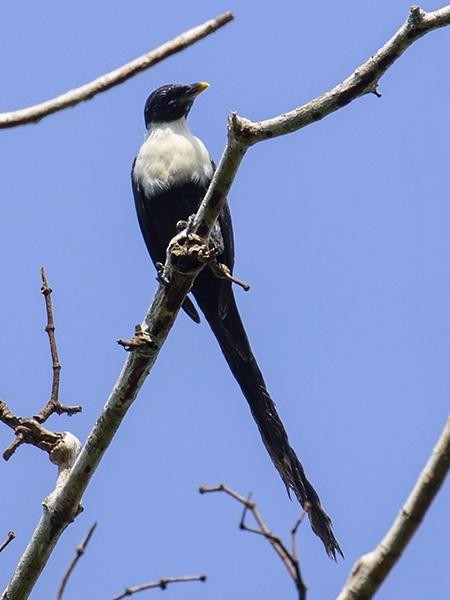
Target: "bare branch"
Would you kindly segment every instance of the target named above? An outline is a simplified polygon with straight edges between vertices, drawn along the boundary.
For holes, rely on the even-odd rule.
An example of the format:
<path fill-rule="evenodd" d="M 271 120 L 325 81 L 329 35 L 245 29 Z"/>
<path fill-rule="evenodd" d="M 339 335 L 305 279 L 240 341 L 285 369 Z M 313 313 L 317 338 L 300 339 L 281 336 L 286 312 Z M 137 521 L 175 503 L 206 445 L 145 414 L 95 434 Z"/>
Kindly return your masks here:
<path fill-rule="evenodd" d="M 75 555 L 72 561 L 62 579 L 60 587 L 56 596 L 56 600 L 62 600 L 66 585 L 79 560 L 84 554 L 87 546 L 93 534 L 96 527 L 97 527 L 97 523 L 94 523 L 90 528 L 85 538 L 81 544 L 76 548 Z"/>
<path fill-rule="evenodd" d="M 47 404 L 40 413 L 31 418 L 18 417 L 12 413 L 6 403 L 0 400 L 0 420 L 15 431 L 15 439 L 3 453 L 4 460 L 9 460 L 20 445 L 27 442 L 49 453 L 50 459 L 57 464 L 60 464 L 52 459 L 52 454 L 55 449 L 61 449 L 61 444 L 65 445 L 66 434 L 50 431 L 42 425 L 52 413 L 56 413 L 60 415 L 64 413 L 71 415 L 81 411 L 81 406 L 66 406 L 59 403 L 60 364 L 56 345 L 55 328 L 51 296 L 52 290 L 48 284 L 44 269 L 41 267 L 42 286 L 41 291 L 44 296 L 47 315 L 47 324 L 45 329 L 48 333 L 53 369 L 53 377 L 51 395 Z"/>
<path fill-rule="evenodd" d="M 196 576 L 188 576 L 165 578 L 161 579 L 157 581 L 126 588 L 123 593 L 115 597 L 111 600 L 121 600 L 134 594 L 140 592 L 145 591 L 151 589 L 158 589 L 165 590 L 169 584 L 178 583 L 194 582 L 195 581 L 205 582 L 207 579 L 207 575 L 200 575 Z"/>
<path fill-rule="evenodd" d="M 47 429 L 34 419 L 23 418 L 14 416 L 4 402 L 0 400 L 0 420 L 6 424 L 14 430 L 16 436 L 14 440 L 4 452 L 3 455 L 4 460 L 9 460 L 19 446 L 23 443 L 28 443 L 33 445 L 50 454 L 55 446 L 58 444 L 62 437 L 62 433 L 53 432 Z"/>
<path fill-rule="evenodd" d="M 252 533 L 263 536 L 270 544 L 285 566 L 297 589 L 299 600 L 306 600 L 307 594 L 307 588 L 302 577 L 300 569 L 299 560 L 293 552 L 289 552 L 282 540 L 279 536 L 273 534 L 266 525 L 255 503 L 251 501 L 250 496 L 246 498 L 242 496 L 224 484 L 216 486 L 202 486 L 198 489 L 201 494 L 222 492 L 228 495 L 244 506 L 244 508 L 240 523 L 240 529 Z M 258 527 L 254 528 L 248 526 L 245 521 L 248 510 L 251 512 Z M 294 538 L 301 520 L 300 518 L 291 533 Z"/>
<path fill-rule="evenodd" d="M 441 9 L 427 13 L 417 6 L 413 6 L 406 21 L 388 42 L 363 64 L 356 69 L 349 77 L 329 91 L 306 104 L 291 111 L 267 120 L 259 122 L 254 122 L 236 116 L 232 123 L 234 136 L 247 147 L 261 141 L 294 132 L 340 109 L 359 97 L 369 93 L 375 93 L 380 79 L 392 65 L 413 43 L 426 34 L 436 29 L 450 24 L 450 4 Z"/>
<path fill-rule="evenodd" d="M 41 275 L 42 283 L 41 292 L 44 296 L 47 316 L 47 323 L 45 330 L 48 335 L 52 362 L 53 376 L 50 399 L 45 407 L 33 418 L 40 423 L 45 422 L 52 413 L 63 414 L 68 414 L 69 416 L 82 411 L 81 405 L 73 406 L 62 405 L 59 400 L 59 390 L 61 365 L 59 359 L 55 334 L 55 326 L 53 313 L 52 298 L 51 300 L 52 289 L 48 284 L 44 267 L 41 267 Z"/>
<path fill-rule="evenodd" d="M 291 111 L 261 122 L 253 122 L 232 112 L 228 125 L 228 141 L 212 182 L 193 223 L 192 232 L 204 237 L 208 237 L 216 220 L 222 209 L 243 157 L 249 147 L 259 142 L 297 131 L 302 128 L 325 117 L 363 95 L 375 91 L 380 78 L 387 70 L 406 50 L 415 41 L 430 31 L 450 24 L 450 5 L 428 14 L 417 6 L 412 7 L 405 23 L 383 47 L 365 63 L 359 67 L 345 80 L 326 93 L 304 105 Z"/>
<path fill-rule="evenodd" d="M 0 554 L 15 538 L 15 534 L 13 531 L 9 531 L 6 539 L 3 543 L 0 544 Z"/>
<path fill-rule="evenodd" d="M 297 549 L 296 538 L 297 540 L 297 532 L 299 527 L 303 521 L 305 516 L 307 515 L 307 511 L 305 509 L 302 514 L 298 519 L 291 531 L 291 553 L 292 557 L 296 559 L 298 558 Z"/>
<path fill-rule="evenodd" d="M 0 128 L 8 128 L 39 121 L 44 117 L 92 98 L 96 95 L 122 83 L 137 74 L 153 66 L 172 55 L 185 49 L 222 27 L 234 18 L 232 12 L 227 12 L 183 33 L 170 41 L 155 49 L 108 73 L 102 75 L 89 83 L 69 91 L 52 99 L 30 107 L 15 111 L 0 114 Z"/>
<path fill-rule="evenodd" d="M 153 365 L 183 302 L 196 277 L 204 265 L 199 258 L 201 251 L 207 252 L 209 234 L 222 209 L 243 156 L 250 146 L 259 141 L 294 131 L 325 116 L 363 94 L 372 91 L 379 78 L 410 44 L 430 30 L 449 24 L 450 18 L 450 5 L 432 13 L 426 13 L 417 8 L 412 9 L 407 22 L 379 52 L 341 85 L 308 104 L 285 115 L 257 124 L 232 114 L 229 121 L 228 142 L 207 193 L 196 215 L 189 232 L 181 232 L 170 243 L 164 272 L 170 274 L 170 284 L 160 285 L 148 311 L 142 328 L 147 331 L 154 343 L 138 345 L 137 349 L 129 353 L 124 366 L 100 416 L 89 435 L 86 442 L 65 482 L 44 513 L 2 599 L 7 600 L 13 597 L 27 598 L 62 532 L 77 513 L 81 497 L 104 454 Z M 361 79 L 360 70 L 370 63 L 377 65 L 367 75 Z M 310 521 L 315 517 L 308 511 Z"/>
<path fill-rule="evenodd" d="M 420 475 L 409 497 L 399 513 L 390 529 L 377 547 L 371 552 L 361 557 L 353 567 L 348 580 L 340 594 L 337 600 L 367 600 L 372 598 L 398 560 L 423 519 L 432 502 L 442 485 L 450 466 L 450 417 L 424 469 Z"/>

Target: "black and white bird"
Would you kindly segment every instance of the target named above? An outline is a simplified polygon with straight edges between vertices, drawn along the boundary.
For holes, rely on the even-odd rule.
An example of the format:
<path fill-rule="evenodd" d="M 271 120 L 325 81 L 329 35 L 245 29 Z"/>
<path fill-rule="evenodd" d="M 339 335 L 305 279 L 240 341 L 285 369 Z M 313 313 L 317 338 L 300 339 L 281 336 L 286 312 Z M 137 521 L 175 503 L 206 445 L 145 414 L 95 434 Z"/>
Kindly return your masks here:
<path fill-rule="evenodd" d="M 132 185 L 139 224 L 153 263 L 165 263 L 167 245 L 177 232 L 177 222 L 187 219 L 196 212 L 207 190 L 214 171 L 214 164 L 203 142 L 190 132 L 186 119 L 196 97 L 209 86 L 206 82 L 187 85 L 172 84 L 159 87 L 147 99 L 144 113 L 147 136 L 136 157 L 132 167 Z M 200 272 L 193 285 L 192 294 L 214 333 L 229 366 L 247 401 L 266 448 L 288 491 L 292 490 L 308 514 L 314 531 L 321 539 L 328 554 L 334 558 L 341 551 L 333 533 L 331 521 L 322 507 L 318 496 L 289 442 L 288 437 L 254 356 L 238 311 L 230 281 L 216 276 L 208 266 Z M 221 250 L 218 260 L 233 271 L 234 259 L 234 246 L 232 224 L 229 209 L 226 204 L 212 233 Z M 201 321 L 192 300 L 187 297 L 182 309 L 196 322 Z"/>

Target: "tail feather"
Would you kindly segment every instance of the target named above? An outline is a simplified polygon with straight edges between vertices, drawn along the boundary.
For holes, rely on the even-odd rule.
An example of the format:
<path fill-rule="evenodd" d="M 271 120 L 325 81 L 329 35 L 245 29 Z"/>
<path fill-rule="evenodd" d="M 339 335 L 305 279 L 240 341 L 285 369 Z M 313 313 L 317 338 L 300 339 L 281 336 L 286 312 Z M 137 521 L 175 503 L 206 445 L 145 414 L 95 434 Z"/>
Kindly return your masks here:
<path fill-rule="evenodd" d="M 202 294 L 196 294 L 194 289 L 194 293 L 199 305 L 216 337 L 231 370 L 249 404 L 250 409 L 260 432 L 263 442 L 290 495 L 290 489 L 294 492 L 301 505 L 307 513 L 313 530 L 322 541 L 328 555 L 336 560 L 337 553 L 343 555 L 332 529 L 332 522 L 322 507 L 319 496 L 306 476 L 303 467 L 290 444 L 286 432 L 253 354 L 233 296 L 229 304 L 225 318 L 221 319 L 214 306 L 202 299 Z"/>

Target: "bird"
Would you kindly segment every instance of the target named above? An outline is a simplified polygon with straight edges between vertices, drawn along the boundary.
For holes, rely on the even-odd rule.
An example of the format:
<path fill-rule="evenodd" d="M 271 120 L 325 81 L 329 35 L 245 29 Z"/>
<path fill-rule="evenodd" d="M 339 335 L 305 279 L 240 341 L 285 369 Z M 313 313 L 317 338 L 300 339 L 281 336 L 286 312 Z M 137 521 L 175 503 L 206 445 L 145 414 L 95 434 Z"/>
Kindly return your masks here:
<path fill-rule="evenodd" d="M 131 179 L 137 217 L 146 247 L 155 266 L 160 267 L 165 261 L 168 244 L 177 233 L 177 223 L 188 220 L 197 210 L 211 182 L 215 169 L 215 165 L 204 143 L 190 132 L 187 117 L 197 96 L 210 86 L 205 81 L 191 84 L 169 84 L 161 86 L 148 96 L 144 110 L 146 137 L 132 164 Z M 230 277 L 220 278 L 206 265 L 195 279 L 191 292 L 217 340 L 231 371 L 247 401 L 265 447 L 289 494 L 292 490 L 308 516 L 313 530 L 322 541 L 328 555 L 336 561 L 337 554 L 343 555 L 334 534 L 331 520 L 323 508 L 319 496 L 307 477 L 302 465 L 290 443 L 286 432 L 253 353 L 237 307 Z M 218 252 L 217 260 L 232 274 L 234 265 L 234 242 L 232 222 L 229 208 L 226 202 L 211 234 Z M 200 315 L 188 295 L 181 307 L 195 323 L 200 323 Z"/>

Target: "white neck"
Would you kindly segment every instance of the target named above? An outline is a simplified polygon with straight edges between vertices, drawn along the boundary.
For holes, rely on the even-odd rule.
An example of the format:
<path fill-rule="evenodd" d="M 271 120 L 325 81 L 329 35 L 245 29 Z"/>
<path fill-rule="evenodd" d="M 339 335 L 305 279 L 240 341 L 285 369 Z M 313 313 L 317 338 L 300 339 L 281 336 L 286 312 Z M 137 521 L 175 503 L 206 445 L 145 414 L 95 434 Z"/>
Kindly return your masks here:
<path fill-rule="evenodd" d="M 177 134 L 182 135 L 192 135 L 189 128 L 186 118 L 184 116 L 176 120 L 170 121 L 159 121 L 150 123 L 147 129 L 147 137 L 155 134 L 159 131 L 168 129 Z"/>
<path fill-rule="evenodd" d="M 146 139 L 140 149 L 136 159 L 133 175 L 147 196 L 166 190 L 170 187 L 190 182 L 206 185 L 212 177 L 213 170 L 209 154 L 203 143 L 190 132 L 185 117 L 175 121 L 154 123 L 149 126 Z"/>

